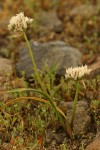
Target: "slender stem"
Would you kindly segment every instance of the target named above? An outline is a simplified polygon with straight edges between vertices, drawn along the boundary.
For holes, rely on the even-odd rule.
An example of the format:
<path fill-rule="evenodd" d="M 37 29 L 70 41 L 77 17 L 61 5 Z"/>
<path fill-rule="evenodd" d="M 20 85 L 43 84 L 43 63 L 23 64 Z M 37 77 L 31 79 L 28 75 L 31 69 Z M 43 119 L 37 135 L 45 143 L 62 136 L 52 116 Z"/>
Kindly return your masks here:
<path fill-rule="evenodd" d="M 70 125 L 73 130 L 74 117 L 75 119 L 76 106 L 78 99 L 79 88 L 79 84 L 77 80 L 76 83 L 76 91 L 74 100 L 72 114 L 71 121 Z"/>
<path fill-rule="evenodd" d="M 23 33 L 24 37 L 29 51 L 30 56 L 32 61 L 33 67 L 34 72 L 38 81 L 41 86 L 42 86 L 41 80 L 40 79 L 38 75 L 37 67 L 35 62 L 34 55 L 31 48 L 30 44 L 26 35 L 24 31 Z"/>
<path fill-rule="evenodd" d="M 34 72 L 36 76 L 37 80 L 41 87 L 41 88 L 44 92 L 47 99 L 48 99 L 55 111 L 57 116 L 59 119 L 63 127 L 65 128 L 65 124 L 60 113 L 59 112 L 56 108 L 56 106 L 47 92 L 45 88 L 43 83 L 42 82 L 37 70 L 37 67 L 35 62 L 34 55 L 31 48 L 30 44 L 24 31 L 23 34 L 27 45 L 28 47 L 29 53 L 32 61 Z M 72 132 L 69 124 L 66 118 L 66 123 L 67 131 L 70 137 L 72 138 Z"/>
<path fill-rule="evenodd" d="M 32 61 L 34 72 L 36 76 L 37 80 L 41 87 L 41 88 L 44 92 L 46 96 L 46 99 L 47 97 L 55 109 L 55 106 L 52 101 L 45 88 L 42 82 L 38 73 L 35 61 L 33 52 L 32 51 L 30 44 L 25 33 L 26 32 L 23 32 L 26 43 L 27 44 L 30 55 Z"/>

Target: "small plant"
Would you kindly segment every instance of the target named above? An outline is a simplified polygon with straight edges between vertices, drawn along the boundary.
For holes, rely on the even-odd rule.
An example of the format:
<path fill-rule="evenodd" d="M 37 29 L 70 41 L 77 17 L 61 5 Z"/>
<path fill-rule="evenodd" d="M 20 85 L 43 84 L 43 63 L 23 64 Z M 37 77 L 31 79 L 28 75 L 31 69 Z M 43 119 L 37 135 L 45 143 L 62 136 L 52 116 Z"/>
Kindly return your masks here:
<path fill-rule="evenodd" d="M 90 72 L 91 70 L 87 68 L 87 66 L 78 67 L 74 68 L 70 68 L 66 69 L 66 76 L 65 74 L 66 79 L 73 79 L 75 83 L 76 92 L 75 95 L 73 106 L 71 121 L 70 124 L 67 119 L 67 118 L 63 112 L 60 108 L 56 106 L 55 102 L 53 101 L 54 95 L 53 95 L 50 93 L 51 89 L 51 87 L 45 87 L 45 85 L 42 81 L 40 76 L 38 72 L 34 57 L 34 53 L 33 53 L 29 42 L 27 37 L 26 32 L 27 28 L 32 24 L 33 20 L 34 19 L 29 18 L 24 16 L 24 13 L 20 13 L 13 17 L 12 17 L 8 26 L 9 30 L 13 31 L 15 37 L 20 35 L 24 35 L 23 36 L 26 42 L 29 52 L 32 62 L 33 65 L 34 75 L 38 84 L 40 85 L 41 89 L 42 90 L 38 90 L 31 88 L 26 88 L 11 90 L 7 92 L 14 92 L 12 93 L 16 92 L 29 91 L 33 91 L 38 93 L 42 95 L 43 97 L 44 98 L 34 97 L 25 96 L 23 97 L 17 98 L 6 103 L 3 107 L 7 105 L 9 105 L 17 101 L 25 100 L 29 99 L 31 100 L 35 100 L 47 104 L 51 105 L 54 110 L 56 114 L 57 119 L 58 119 L 65 130 L 70 137 L 71 139 L 73 136 L 73 126 L 75 115 L 76 109 L 76 105 L 78 100 L 78 96 L 80 84 L 80 80 L 84 77 L 84 75 L 90 74 Z M 37 126 L 40 126 L 39 122 L 37 120 Z M 49 78 L 49 76 L 46 77 Z M 41 120 L 40 117 L 39 119 Z"/>
<path fill-rule="evenodd" d="M 88 66 L 81 66 L 83 67 L 70 68 L 66 69 L 66 73 L 65 77 L 68 79 L 72 79 L 75 80 L 75 87 L 76 91 L 73 105 L 72 115 L 70 125 L 73 130 L 74 117 L 75 119 L 76 105 L 78 100 L 78 96 L 80 85 L 80 81 L 84 76 L 85 75 L 91 74 L 90 73 L 91 70 L 86 67 Z"/>
<path fill-rule="evenodd" d="M 27 45 L 31 59 L 32 61 L 34 73 L 36 77 L 37 82 L 40 84 L 41 88 L 42 89 L 41 94 L 45 95 L 45 99 L 46 97 L 49 101 L 51 105 L 54 109 L 56 113 L 57 118 L 59 119 L 63 127 L 65 128 L 65 125 L 62 117 L 55 104 L 50 96 L 46 90 L 44 85 L 43 82 L 42 82 L 37 70 L 37 67 L 35 62 L 34 55 L 32 51 L 31 47 L 26 34 L 26 30 L 33 21 L 34 20 L 24 16 L 24 13 L 20 13 L 16 15 L 17 16 L 12 17 L 8 26 L 8 29 L 14 32 L 16 37 L 16 31 L 18 35 L 23 35 Z M 71 131 L 71 129 L 67 121 L 67 131 L 70 136 L 72 136 Z"/>

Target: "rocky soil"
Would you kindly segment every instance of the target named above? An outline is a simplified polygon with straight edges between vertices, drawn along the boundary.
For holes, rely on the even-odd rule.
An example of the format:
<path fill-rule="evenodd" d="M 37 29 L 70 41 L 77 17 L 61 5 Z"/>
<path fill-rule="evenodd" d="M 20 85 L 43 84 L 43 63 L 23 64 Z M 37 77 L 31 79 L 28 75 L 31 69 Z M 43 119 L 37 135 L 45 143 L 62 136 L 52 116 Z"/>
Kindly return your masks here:
<path fill-rule="evenodd" d="M 92 105 L 92 101 L 96 100 L 100 101 L 100 37 L 100 1 L 98 0 L 85 2 L 84 0 L 80 1 L 76 0 L 76 2 L 73 0 L 68 1 L 64 0 L 59 5 L 55 4 L 51 5 L 50 4 L 49 0 L 42 2 L 43 1 L 36 2 L 36 7 L 31 9 L 30 10 L 30 5 L 25 4 L 24 1 L 12 2 L 5 0 L 5 4 L 2 0 L 0 3 L 0 67 L 0 91 L 8 90 L 8 85 L 13 86 L 19 87 L 23 87 L 23 83 L 19 80 L 17 85 L 16 78 L 21 77 L 23 71 L 25 72 L 26 80 L 30 78 L 33 72 L 32 64 L 23 37 L 20 37 L 12 39 L 7 29 L 8 21 L 10 17 L 18 12 L 23 11 L 28 15 L 35 18 L 36 21 L 32 29 L 29 29 L 27 33 L 35 58 L 38 70 L 42 72 L 44 66 L 48 64 L 49 68 L 56 64 L 57 68 L 57 75 L 64 76 L 65 71 L 66 67 L 73 67 L 82 65 L 87 64 L 92 70 L 89 80 L 91 86 L 86 89 L 81 91 L 77 108 L 76 115 L 74 123 L 74 139 L 72 140 L 68 139 L 62 128 L 59 128 L 52 133 L 52 127 L 50 127 L 46 130 L 47 135 L 45 139 L 46 150 L 62 150 L 62 144 L 67 145 L 67 150 L 100 150 L 100 105 L 96 106 Z M 69 121 L 72 110 L 73 101 L 73 94 L 69 97 L 65 93 L 61 93 L 64 101 L 59 102 L 58 105 L 65 113 L 68 117 Z M 8 142 L 6 138 L 3 142 L 1 149 L 4 150 L 13 150 L 15 149 L 10 147 L 12 143 Z M 9 100 L 9 95 L 1 95 L 1 100 L 5 101 Z M 99 123 L 95 124 L 94 113 L 96 113 L 96 119 Z M 93 87 L 92 81 L 96 80 L 96 85 Z M 9 85 L 7 84 L 7 80 L 10 75 Z M 0 128 L 0 136 L 4 132 Z M 28 148 L 22 148 L 26 150 Z M 13 4 L 13 8 L 11 8 Z"/>

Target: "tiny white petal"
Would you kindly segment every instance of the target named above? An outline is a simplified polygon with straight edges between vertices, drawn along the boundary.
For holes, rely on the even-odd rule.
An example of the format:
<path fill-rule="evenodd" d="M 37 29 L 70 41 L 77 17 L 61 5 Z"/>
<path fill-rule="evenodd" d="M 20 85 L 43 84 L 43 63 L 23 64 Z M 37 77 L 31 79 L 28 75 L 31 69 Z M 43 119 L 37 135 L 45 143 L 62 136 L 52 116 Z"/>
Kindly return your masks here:
<path fill-rule="evenodd" d="M 29 26 L 33 21 L 34 20 L 23 15 L 25 14 L 22 12 L 18 14 L 15 15 L 17 16 L 14 16 L 10 19 L 8 27 L 9 30 L 13 30 L 15 32 L 21 32 L 27 29 L 28 28 L 28 24 Z"/>
<path fill-rule="evenodd" d="M 79 67 L 71 68 L 73 67 L 66 69 L 66 73 L 65 76 L 68 80 L 68 78 L 73 78 L 74 80 L 81 79 L 83 77 L 85 76 L 83 75 L 89 75 L 91 71 L 91 69 L 89 69 L 88 70 L 87 65 Z"/>

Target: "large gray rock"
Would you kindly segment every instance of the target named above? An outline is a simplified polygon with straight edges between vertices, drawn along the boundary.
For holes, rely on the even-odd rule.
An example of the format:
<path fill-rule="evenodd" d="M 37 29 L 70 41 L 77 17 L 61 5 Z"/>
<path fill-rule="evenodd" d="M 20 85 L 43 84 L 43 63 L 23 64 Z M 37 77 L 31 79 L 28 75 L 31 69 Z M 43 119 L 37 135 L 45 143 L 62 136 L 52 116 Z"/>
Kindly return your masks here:
<path fill-rule="evenodd" d="M 32 50 L 34 53 L 34 55 L 37 67 L 40 70 L 42 70 L 46 64 L 50 67 L 53 67 L 51 66 L 56 65 L 57 67 L 57 74 L 62 75 L 63 75 L 66 67 L 74 67 L 80 65 L 81 65 L 81 54 L 79 50 L 70 46 L 66 45 L 64 42 L 58 41 L 46 43 L 42 43 L 36 42 L 31 41 L 30 43 L 32 48 Z M 17 72 L 22 72 L 22 71 L 26 72 L 26 77 L 30 77 L 33 72 L 33 68 L 30 56 L 28 52 L 27 46 L 25 44 L 19 51 L 19 60 L 16 65 Z"/>

